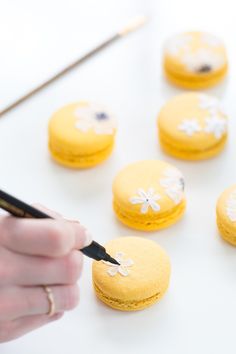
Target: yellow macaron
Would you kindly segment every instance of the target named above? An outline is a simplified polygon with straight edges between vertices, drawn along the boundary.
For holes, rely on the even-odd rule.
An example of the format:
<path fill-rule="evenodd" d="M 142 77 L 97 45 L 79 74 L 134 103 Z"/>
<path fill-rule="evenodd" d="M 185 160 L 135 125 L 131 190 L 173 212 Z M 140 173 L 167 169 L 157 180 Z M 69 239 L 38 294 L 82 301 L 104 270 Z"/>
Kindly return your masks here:
<path fill-rule="evenodd" d="M 178 34 L 167 40 L 164 48 L 163 63 L 165 75 L 170 82 L 181 87 L 195 89 L 208 88 L 220 82 L 226 75 L 228 67 L 227 56 L 225 47 L 222 41 L 213 35 L 207 33 L 195 31 L 197 32 L 187 32 Z"/>
<path fill-rule="evenodd" d="M 184 195 L 184 180 L 180 171 L 171 165 L 162 161 L 154 160 L 147 160 L 134 163 L 129 165 L 119 172 L 115 178 L 113 184 L 113 207 L 116 215 L 119 220 L 126 225 L 132 228 L 147 231 L 158 230 L 169 226 L 175 223 L 180 219 L 184 212 L 186 203 Z"/>
<path fill-rule="evenodd" d="M 53 158 L 62 165 L 75 168 L 82 168 L 91 167 L 100 163 L 106 159 L 111 154 L 114 143 L 116 131 L 116 122 L 112 114 L 105 108 L 99 104 L 84 102 L 80 102 L 78 103 L 73 103 L 65 106 L 53 114 L 49 122 L 49 149 Z"/>
<path fill-rule="evenodd" d="M 217 223 L 219 231 L 223 239 L 233 245 L 236 246 L 236 185 L 233 185 L 222 193 L 217 202 L 216 212 L 217 216 Z"/>
<path fill-rule="evenodd" d="M 166 153 L 175 157 L 188 160 L 197 160 L 206 159 L 215 156 L 224 148 L 227 138 L 227 119 L 218 99 L 208 95 L 200 93 L 188 92 L 174 97 L 165 104 L 159 113 L 157 122 L 158 128 L 160 145 Z"/>
<path fill-rule="evenodd" d="M 132 237 L 124 237 L 111 240 L 106 245 L 107 252 L 119 262 L 120 266 L 113 265 L 106 262 L 100 262 L 94 261 L 92 270 L 93 276 L 93 283 L 96 294 L 99 299 L 112 308 L 124 311 L 129 311 L 140 310 L 150 306 L 159 300 L 164 294 L 168 288 L 171 268 L 169 258 L 164 250 L 154 242 L 149 240 L 130 236 Z"/>

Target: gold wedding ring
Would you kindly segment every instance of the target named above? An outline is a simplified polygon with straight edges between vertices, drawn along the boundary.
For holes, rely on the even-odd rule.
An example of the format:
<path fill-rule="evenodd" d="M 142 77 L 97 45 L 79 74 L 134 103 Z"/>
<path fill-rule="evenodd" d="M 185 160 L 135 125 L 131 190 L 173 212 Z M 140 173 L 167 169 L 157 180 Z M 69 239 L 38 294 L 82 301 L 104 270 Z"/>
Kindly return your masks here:
<path fill-rule="evenodd" d="M 52 291 L 50 287 L 44 285 L 43 288 L 46 293 L 49 304 L 49 309 L 48 313 L 47 313 L 49 317 L 53 316 L 55 313 L 55 309 L 56 311 L 54 296 Z"/>

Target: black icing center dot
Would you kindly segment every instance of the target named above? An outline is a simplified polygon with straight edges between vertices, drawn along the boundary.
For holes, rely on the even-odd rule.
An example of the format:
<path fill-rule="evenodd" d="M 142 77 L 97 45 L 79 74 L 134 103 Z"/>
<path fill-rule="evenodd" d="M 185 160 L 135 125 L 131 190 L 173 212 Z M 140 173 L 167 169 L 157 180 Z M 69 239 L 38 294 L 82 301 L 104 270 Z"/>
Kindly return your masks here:
<path fill-rule="evenodd" d="M 107 114 L 104 112 L 100 112 L 96 113 L 96 119 L 101 120 L 105 120 L 109 118 Z"/>
<path fill-rule="evenodd" d="M 203 64 L 202 67 L 201 65 L 197 71 L 201 73 L 205 73 L 211 71 L 212 69 L 211 65 L 207 64 Z"/>
<path fill-rule="evenodd" d="M 183 191 L 185 188 L 185 183 L 184 178 L 180 178 L 180 184 L 181 184 Z"/>

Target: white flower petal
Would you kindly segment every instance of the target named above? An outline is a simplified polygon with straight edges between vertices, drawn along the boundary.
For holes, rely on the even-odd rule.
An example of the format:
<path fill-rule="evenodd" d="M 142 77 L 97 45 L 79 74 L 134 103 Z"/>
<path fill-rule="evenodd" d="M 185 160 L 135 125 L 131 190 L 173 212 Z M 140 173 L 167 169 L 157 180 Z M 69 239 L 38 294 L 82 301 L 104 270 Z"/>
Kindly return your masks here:
<path fill-rule="evenodd" d="M 96 134 L 100 135 L 104 134 L 105 135 L 109 135 L 113 134 L 114 130 L 116 127 L 116 122 L 114 118 L 113 118 L 111 114 L 107 113 L 101 105 L 92 103 L 88 103 L 86 106 L 76 107 L 78 108 L 74 111 L 74 115 L 78 118 L 78 122 L 76 123 L 76 127 L 81 130 L 85 132 L 90 129 L 93 129 Z M 105 119 L 99 119 L 98 116 L 99 113 L 104 113 Z"/>
<path fill-rule="evenodd" d="M 153 207 L 151 208 L 156 211 L 159 207 L 159 205 L 155 202 L 161 198 L 160 195 L 156 194 L 155 195 L 155 190 L 151 187 L 149 187 L 146 193 L 143 189 L 138 189 L 138 191 L 137 193 L 140 197 L 135 196 L 129 199 L 132 204 L 142 204 L 140 211 L 142 214 L 146 214 L 148 211 L 149 207 Z"/>
<path fill-rule="evenodd" d="M 224 119 L 217 116 L 212 116 L 208 118 L 206 118 L 206 125 L 204 131 L 207 133 L 212 133 L 217 138 L 215 139 L 220 139 L 227 129 L 227 121 Z"/>
<path fill-rule="evenodd" d="M 126 260 L 122 260 L 121 264 L 122 262 L 122 266 L 128 267 L 133 265 L 134 263 L 132 259 L 128 259 Z"/>
<path fill-rule="evenodd" d="M 134 263 L 132 259 L 124 259 L 124 253 L 122 252 L 117 252 L 114 258 L 120 263 L 120 265 L 108 264 L 111 266 L 107 269 L 107 273 L 111 276 L 114 277 L 117 273 L 121 274 L 123 276 L 128 276 L 129 274 L 129 272 L 127 268 L 133 265 Z M 109 262 L 102 262 L 106 264 Z"/>
<path fill-rule="evenodd" d="M 186 135 L 191 136 L 195 133 L 198 132 L 200 132 L 202 130 L 200 125 L 197 120 L 198 119 L 188 119 L 184 120 L 179 124 L 178 129 L 186 134 Z"/>
<path fill-rule="evenodd" d="M 222 45 L 222 41 L 218 38 L 215 36 L 208 33 L 202 33 L 201 37 L 201 41 L 206 44 L 213 47 L 217 47 Z"/>
<path fill-rule="evenodd" d="M 227 210 L 227 214 L 229 218 L 232 222 L 235 222 L 236 220 L 236 210 Z"/>
<path fill-rule="evenodd" d="M 118 270 L 121 275 L 126 277 L 127 275 L 128 277 L 129 273 L 127 269 L 125 268 L 127 267 L 123 267 L 122 265 L 120 266 L 119 266 Z"/>
<path fill-rule="evenodd" d="M 75 123 L 75 127 L 83 132 L 87 132 L 92 126 L 90 121 L 83 120 L 79 120 Z"/>
<path fill-rule="evenodd" d="M 151 208 L 154 210 L 152 211 L 158 212 L 156 211 L 160 211 L 160 209 L 161 209 L 159 204 L 152 200 L 150 200 L 150 203 L 149 201 Z"/>
<path fill-rule="evenodd" d="M 116 275 L 119 270 L 119 266 L 113 266 L 115 267 L 110 267 L 107 271 L 108 274 L 113 277 L 114 276 Z"/>
<path fill-rule="evenodd" d="M 130 200 L 131 203 L 134 204 L 141 204 L 147 200 L 141 197 L 131 197 Z"/>
<path fill-rule="evenodd" d="M 182 178 L 183 176 L 180 171 L 174 168 L 167 168 L 169 169 L 165 170 L 165 176 L 173 178 Z"/>
<path fill-rule="evenodd" d="M 148 195 L 147 197 L 147 194 L 143 189 L 139 188 L 138 191 L 138 193 L 142 198 L 147 199 Z"/>
<path fill-rule="evenodd" d="M 230 220 L 230 221 L 235 222 L 236 220 L 236 191 L 233 191 L 230 195 L 228 200 L 226 204 L 226 211 L 227 215 Z"/>
<path fill-rule="evenodd" d="M 122 252 L 117 252 L 115 256 L 115 258 L 123 258 L 124 257 L 124 253 Z"/>
<path fill-rule="evenodd" d="M 148 198 L 151 198 L 152 197 L 154 193 L 154 189 L 152 188 L 148 188 L 147 193 L 146 194 Z"/>
<path fill-rule="evenodd" d="M 171 38 L 166 42 L 165 51 L 169 53 L 170 55 L 174 56 L 178 55 L 179 51 L 182 50 L 186 51 L 186 53 L 189 49 L 190 44 L 192 40 L 192 38 L 191 34 L 187 34 L 185 33 L 183 34 L 179 34 Z"/>
<path fill-rule="evenodd" d="M 171 188 L 167 189 L 166 188 L 166 193 L 169 197 L 176 205 L 180 203 L 183 197 L 182 191 L 180 192 L 174 189 L 169 189 Z"/>
<path fill-rule="evenodd" d="M 144 202 L 141 208 L 141 212 L 142 214 L 146 214 L 148 212 L 149 206 L 150 205 L 149 202 Z"/>

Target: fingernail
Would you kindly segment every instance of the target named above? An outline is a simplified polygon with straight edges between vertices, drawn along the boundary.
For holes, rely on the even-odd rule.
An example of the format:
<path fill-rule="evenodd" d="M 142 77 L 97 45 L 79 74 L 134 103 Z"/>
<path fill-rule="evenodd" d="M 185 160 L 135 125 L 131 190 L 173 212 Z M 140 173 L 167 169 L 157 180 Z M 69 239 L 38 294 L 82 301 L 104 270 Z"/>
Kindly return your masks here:
<path fill-rule="evenodd" d="M 93 237 L 92 239 L 92 235 L 86 228 L 85 231 L 85 242 L 84 247 L 88 246 L 92 243 Z"/>
<path fill-rule="evenodd" d="M 78 223 L 78 221 L 72 221 L 72 223 L 76 226 L 77 234 L 77 238 L 76 247 L 79 249 L 86 247 L 91 244 L 92 240 L 93 239 L 91 234 L 85 227 Z"/>
<path fill-rule="evenodd" d="M 49 317 L 50 321 L 53 321 L 58 320 L 63 317 L 64 313 L 63 312 L 59 312 L 53 315 L 54 316 Z"/>

